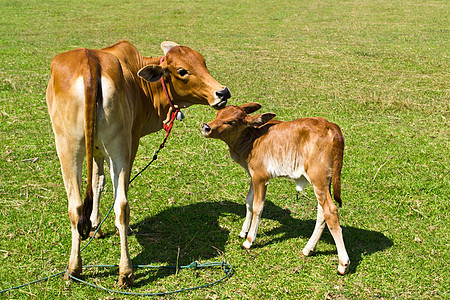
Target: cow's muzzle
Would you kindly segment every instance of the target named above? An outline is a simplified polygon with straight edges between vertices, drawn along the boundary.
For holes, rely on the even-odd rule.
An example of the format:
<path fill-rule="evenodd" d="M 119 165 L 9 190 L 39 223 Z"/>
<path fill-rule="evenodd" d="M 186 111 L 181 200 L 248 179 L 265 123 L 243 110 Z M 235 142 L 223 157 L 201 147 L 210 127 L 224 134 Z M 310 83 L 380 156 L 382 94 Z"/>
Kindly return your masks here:
<path fill-rule="evenodd" d="M 221 109 L 225 107 L 227 103 L 227 101 L 231 96 L 230 90 L 226 87 L 224 89 L 215 92 L 215 95 L 218 100 L 215 105 L 212 106 L 216 109 Z"/>

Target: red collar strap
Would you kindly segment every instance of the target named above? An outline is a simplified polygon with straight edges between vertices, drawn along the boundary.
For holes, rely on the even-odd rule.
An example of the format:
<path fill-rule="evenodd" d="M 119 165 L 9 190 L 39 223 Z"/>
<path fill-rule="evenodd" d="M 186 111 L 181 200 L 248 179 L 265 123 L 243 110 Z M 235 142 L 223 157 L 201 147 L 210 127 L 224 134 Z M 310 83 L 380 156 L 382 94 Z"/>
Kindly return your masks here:
<path fill-rule="evenodd" d="M 163 88 L 164 93 L 168 102 L 171 107 L 171 114 L 169 122 L 168 121 L 165 125 L 164 123 L 163 126 L 166 132 L 167 132 L 166 137 L 168 136 L 173 126 L 173 124 L 179 110 L 175 108 L 170 99 L 163 76 L 161 76 L 161 84 Z M 165 57 L 166 56 L 162 56 L 160 59 L 160 64 L 162 63 Z"/>

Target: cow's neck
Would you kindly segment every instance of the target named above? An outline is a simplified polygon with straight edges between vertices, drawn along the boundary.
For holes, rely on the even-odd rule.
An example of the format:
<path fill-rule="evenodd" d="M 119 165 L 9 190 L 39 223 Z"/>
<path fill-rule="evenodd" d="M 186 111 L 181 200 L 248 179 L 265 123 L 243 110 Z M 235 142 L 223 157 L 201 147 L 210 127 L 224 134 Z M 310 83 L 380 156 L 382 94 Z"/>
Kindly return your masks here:
<path fill-rule="evenodd" d="M 141 131 L 141 136 L 149 133 L 158 131 L 163 128 L 163 123 L 167 118 L 171 106 L 163 90 L 162 86 L 161 81 L 159 81 L 152 83 L 147 82 L 141 79 L 141 87 L 143 91 L 146 96 L 144 101 L 147 101 L 147 103 L 143 103 L 143 107 L 148 108 L 141 112 L 145 114 L 142 117 L 146 120 L 143 127 Z M 142 67 L 151 64 L 159 64 L 160 57 L 153 58 L 147 57 L 143 57 Z M 169 97 L 172 97 L 168 83 L 166 79 L 166 84 L 169 95 Z"/>

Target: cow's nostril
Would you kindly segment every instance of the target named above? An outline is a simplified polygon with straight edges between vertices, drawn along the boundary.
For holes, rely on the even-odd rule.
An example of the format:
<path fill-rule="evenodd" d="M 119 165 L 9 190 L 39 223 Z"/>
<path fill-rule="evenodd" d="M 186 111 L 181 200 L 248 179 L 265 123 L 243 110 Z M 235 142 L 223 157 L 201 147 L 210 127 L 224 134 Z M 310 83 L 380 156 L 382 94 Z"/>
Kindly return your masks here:
<path fill-rule="evenodd" d="M 228 88 L 226 86 L 225 88 L 219 91 L 217 91 L 215 92 L 218 98 L 220 98 L 222 100 L 226 100 L 230 98 L 231 96 L 231 94 Z"/>

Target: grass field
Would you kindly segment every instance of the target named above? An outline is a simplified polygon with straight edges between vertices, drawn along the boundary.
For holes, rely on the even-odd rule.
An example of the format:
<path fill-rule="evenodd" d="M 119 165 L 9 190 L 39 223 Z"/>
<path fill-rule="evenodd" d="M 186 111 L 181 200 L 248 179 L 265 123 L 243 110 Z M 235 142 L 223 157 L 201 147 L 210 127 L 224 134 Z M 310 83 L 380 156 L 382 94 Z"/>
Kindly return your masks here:
<path fill-rule="evenodd" d="M 130 239 L 130 250 L 134 264 L 186 265 L 195 260 L 202 262 L 227 260 L 234 268 L 233 277 L 211 288 L 167 296 L 171 299 L 450 299 L 450 125 L 449 1 L 303 1 L 174 1 L 110 0 L 74 1 L 0 1 L 0 290 L 50 275 L 65 269 L 69 257 L 70 233 L 66 198 L 45 101 L 45 93 L 51 58 L 61 52 L 79 47 L 102 48 L 124 38 L 136 45 L 143 55 L 161 56 L 159 45 L 163 40 L 172 40 L 197 50 L 204 55 L 212 75 L 232 91 L 231 105 L 257 101 L 263 105 L 262 112 L 275 112 L 282 121 L 309 116 L 322 116 L 340 126 L 346 139 L 340 219 L 352 266 L 347 276 L 337 276 L 337 248 L 326 229 L 314 256 L 303 259 L 300 254 L 314 228 L 316 203 L 311 186 L 297 200 L 293 182 L 284 178 L 271 181 L 255 248 L 249 253 L 240 249 L 241 240 L 237 237 L 244 218 L 248 178 L 242 169 L 231 161 L 225 143 L 201 138 L 200 125 L 214 118 L 215 112 L 209 107 L 192 107 L 185 110 L 186 120 L 177 123 L 157 162 L 130 187 L 131 223 L 135 233 Z M 57 278 L 0 295 L 0 299 L 133 299 Z M 210 282 L 222 275 L 220 269 L 172 272 L 137 270 L 135 292 L 161 292 Z M 84 264 L 117 264 L 120 255 L 119 238 L 115 233 L 113 218 L 105 222 L 106 238 L 94 241 L 83 253 Z M 149 161 L 164 135 L 160 132 L 143 138 L 133 169 L 136 173 Z M 86 270 L 84 279 L 109 288 L 116 288 L 118 269 Z M 108 180 L 101 210 L 104 216 L 112 202 L 111 182 Z"/>

